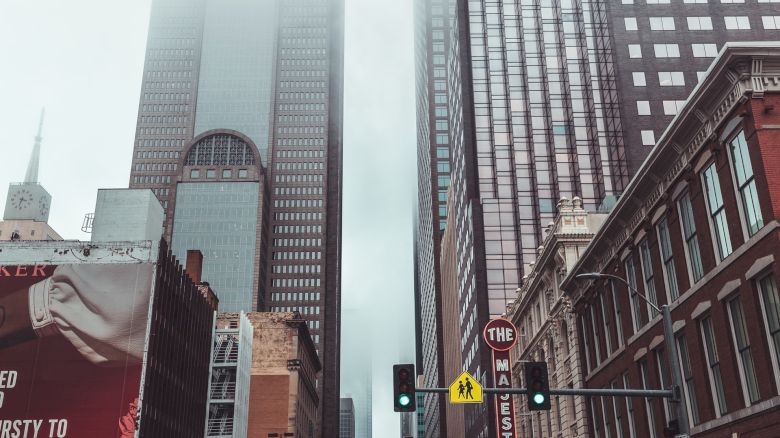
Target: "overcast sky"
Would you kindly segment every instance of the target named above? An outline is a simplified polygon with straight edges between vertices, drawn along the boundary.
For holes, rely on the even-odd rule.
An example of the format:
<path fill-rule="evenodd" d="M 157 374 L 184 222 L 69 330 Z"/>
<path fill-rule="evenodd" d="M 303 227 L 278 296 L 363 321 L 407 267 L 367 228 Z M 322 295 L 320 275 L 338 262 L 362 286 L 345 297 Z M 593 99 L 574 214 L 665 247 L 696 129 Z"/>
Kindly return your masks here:
<path fill-rule="evenodd" d="M 343 310 L 342 394 L 362 392 L 366 382 L 351 378 L 367 367 L 373 368 L 374 438 L 397 437 L 399 418 L 391 409 L 391 364 L 413 360 L 412 210 L 416 188 L 414 90 L 411 0 L 346 0 L 346 39 L 343 255 Z M 80 229 L 84 214 L 94 211 L 97 188 L 127 187 L 128 182 L 151 0 L 0 0 L 0 192 L 0 212 L 4 210 L 6 187 L 23 179 L 42 107 L 47 107 L 44 125 L 40 181 L 53 197 L 50 225 L 66 239 L 88 239 Z"/>

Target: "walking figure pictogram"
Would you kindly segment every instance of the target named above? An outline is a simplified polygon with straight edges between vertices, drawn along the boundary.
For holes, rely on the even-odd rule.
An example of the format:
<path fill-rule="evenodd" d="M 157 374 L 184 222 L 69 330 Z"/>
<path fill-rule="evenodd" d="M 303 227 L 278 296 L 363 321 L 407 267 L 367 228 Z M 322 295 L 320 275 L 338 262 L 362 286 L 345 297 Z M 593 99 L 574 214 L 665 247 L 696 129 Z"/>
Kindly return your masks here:
<path fill-rule="evenodd" d="M 464 397 L 464 390 L 467 388 L 463 385 L 462 381 L 459 381 L 458 392 L 458 398 Z"/>
<path fill-rule="evenodd" d="M 469 379 L 467 377 L 465 386 L 466 390 L 466 398 L 469 398 L 474 399 L 472 392 L 473 388 L 473 386 Z"/>

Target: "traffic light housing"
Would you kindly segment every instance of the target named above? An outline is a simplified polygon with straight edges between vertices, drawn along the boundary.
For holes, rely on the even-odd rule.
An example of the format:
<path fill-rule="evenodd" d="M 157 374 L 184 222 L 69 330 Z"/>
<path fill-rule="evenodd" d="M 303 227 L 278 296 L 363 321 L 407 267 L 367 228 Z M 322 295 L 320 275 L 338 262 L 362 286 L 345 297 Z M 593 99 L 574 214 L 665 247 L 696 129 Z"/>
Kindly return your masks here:
<path fill-rule="evenodd" d="M 528 411 L 550 410 L 551 406 L 549 388 L 548 371 L 546 362 L 529 362 L 524 364 L 524 373 L 526 386 L 528 393 Z"/>
<path fill-rule="evenodd" d="M 415 387 L 415 368 L 413 364 L 402 364 L 393 366 L 394 412 L 416 412 Z"/>

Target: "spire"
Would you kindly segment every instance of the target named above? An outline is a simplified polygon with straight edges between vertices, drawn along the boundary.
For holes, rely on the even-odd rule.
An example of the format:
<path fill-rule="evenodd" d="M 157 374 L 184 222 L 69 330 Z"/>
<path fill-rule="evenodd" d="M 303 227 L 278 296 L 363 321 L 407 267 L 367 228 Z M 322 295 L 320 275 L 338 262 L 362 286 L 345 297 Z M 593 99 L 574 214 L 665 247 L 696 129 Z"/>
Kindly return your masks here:
<path fill-rule="evenodd" d="M 33 149 L 27 169 L 24 182 L 27 183 L 38 183 L 38 175 L 41 145 L 42 137 L 41 137 L 45 111 L 43 107 L 40 117 L 38 131 L 35 140 Z"/>

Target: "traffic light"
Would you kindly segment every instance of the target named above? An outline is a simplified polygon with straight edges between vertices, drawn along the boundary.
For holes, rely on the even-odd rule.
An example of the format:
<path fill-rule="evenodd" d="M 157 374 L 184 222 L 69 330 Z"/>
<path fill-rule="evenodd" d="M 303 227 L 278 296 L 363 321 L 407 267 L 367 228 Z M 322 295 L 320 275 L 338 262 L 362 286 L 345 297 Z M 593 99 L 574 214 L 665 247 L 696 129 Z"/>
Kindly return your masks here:
<path fill-rule="evenodd" d="M 529 362 L 524 364 L 524 371 L 526 387 L 528 391 L 528 407 L 530 411 L 547 410 L 551 409 L 547 363 L 543 362 Z"/>
<path fill-rule="evenodd" d="M 415 387 L 414 381 L 415 377 L 415 368 L 413 364 L 393 365 L 394 393 L 394 412 L 416 412 Z"/>

